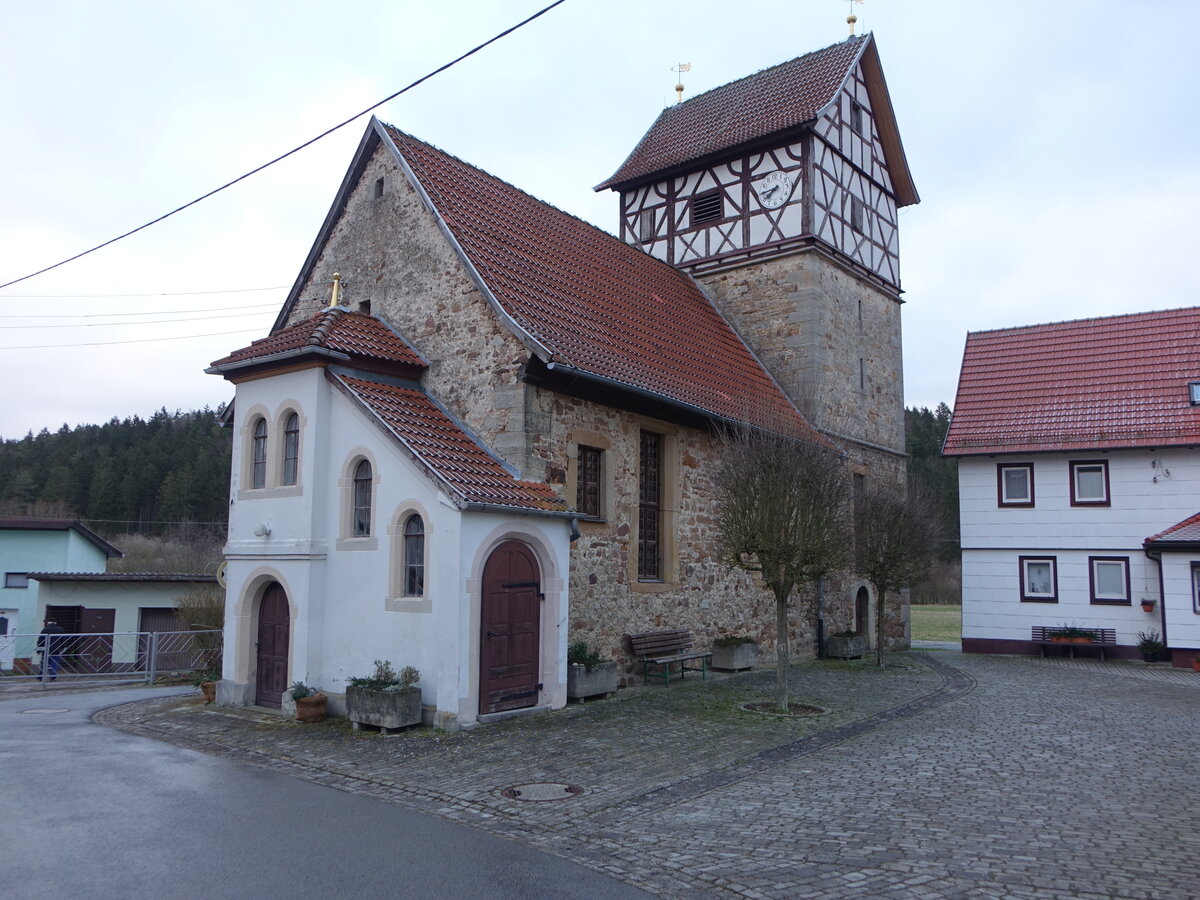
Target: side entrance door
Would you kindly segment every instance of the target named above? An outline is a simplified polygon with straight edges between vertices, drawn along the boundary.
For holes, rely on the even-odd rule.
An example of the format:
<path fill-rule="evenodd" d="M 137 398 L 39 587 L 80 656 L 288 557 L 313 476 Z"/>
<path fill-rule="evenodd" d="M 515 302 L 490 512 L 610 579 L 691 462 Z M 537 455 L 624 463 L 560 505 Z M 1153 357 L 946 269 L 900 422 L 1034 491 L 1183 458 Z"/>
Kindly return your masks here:
<path fill-rule="evenodd" d="M 256 705 L 280 709 L 282 703 L 282 695 L 287 686 L 290 618 L 287 597 L 281 585 L 273 582 L 266 590 L 260 605 L 258 631 L 256 683 Z"/>
<path fill-rule="evenodd" d="M 540 616 L 541 595 L 539 567 L 531 549 L 520 541 L 507 541 L 493 551 L 484 567 L 482 600 L 480 666 L 480 712 L 484 714 L 533 706 L 538 698 Z"/>

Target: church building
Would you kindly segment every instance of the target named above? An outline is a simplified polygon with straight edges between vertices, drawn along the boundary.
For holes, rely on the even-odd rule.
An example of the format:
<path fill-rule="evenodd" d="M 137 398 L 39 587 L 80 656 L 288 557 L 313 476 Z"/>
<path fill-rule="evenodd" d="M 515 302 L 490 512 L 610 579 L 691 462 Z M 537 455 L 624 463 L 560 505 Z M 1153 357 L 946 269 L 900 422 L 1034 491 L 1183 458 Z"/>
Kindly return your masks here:
<path fill-rule="evenodd" d="M 213 363 L 209 370 L 236 385 L 224 662 L 218 702 L 278 706 L 289 683 L 299 681 L 325 689 L 335 710 L 348 678 L 369 673 L 376 658 L 420 669 L 423 704 L 442 728 L 468 725 L 517 710 L 565 704 L 567 646 L 581 640 L 632 670 L 624 635 L 667 628 L 690 628 L 702 648 L 723 634 L 749 634 L 769 651 L 776 642 L 773 599 L 760 583 L 714 559 L 716 430 L 733 422 L 821 437 L 845 450 L 858 492 L 869 479 L 903 482 L 904 446 L 897 210 L 917 200 L 873 37 L 856 36 L 666 108 L 615 173 L 596 188 L 617 194 L 619 239 L 395 127 L 372 119 L 270 336 Z M 882 635 L 873 634 L 873 589 L 851 572 L 824 586 L 825 630 L 858 628 L 890 648 L 907 644 L 907 608 L 896 603 Z M 812 653 L 816 621 L 796 613 L 789 636 L 795 653 Z"/>

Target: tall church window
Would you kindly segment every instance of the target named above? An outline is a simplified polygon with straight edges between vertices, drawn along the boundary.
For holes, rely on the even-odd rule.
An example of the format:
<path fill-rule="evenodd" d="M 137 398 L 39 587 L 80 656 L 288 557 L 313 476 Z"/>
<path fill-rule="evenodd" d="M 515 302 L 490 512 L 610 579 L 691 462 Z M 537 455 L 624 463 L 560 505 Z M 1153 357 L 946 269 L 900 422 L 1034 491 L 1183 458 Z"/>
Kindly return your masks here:
<path fill-rule="evenodd" d="M 260 417 L 255 423 L 252 435 L 252 469 L 251 486 L 255 489 L 265 488 L 266 482 L 267 454 L 267 424 L 264 418 Z"/>
<path fill-rule="evenodd" d="M 299 416 L 294 412 L 286 417 L 284 429 L 282 485 L 296 485 L 298 478 L 299 428 Z"/>
<path fill-rule="evenodd" d="M 638 580 L 656 581 L 661 579 L 660 547 L 661 543 L 661 436 L 655 433 L 642 431 L 640 446 L 638 546 Z"/>
<path fill-rule="evenodd" d="M 357 464 L 353 477 L 353 525 L 352 534 L 356 537 L 369 536 L 371 532 L 372 472 L 370 463 L 364 459 Z"/>
<path fill-rule="evenodd" d="M 415 513 L 406 520 L 404 527 L 404 596 L 417 597 L 424 595 L 425 542 L 424 527 L 422 517 Z"/>
<path fill-rule="evenodd" d="M 603 451 L 597 448 L 580 445 L 578 449 L 578 471 L 576 509 L 581 515 L 598 518 L 602 516 L 601 496 Z"/>

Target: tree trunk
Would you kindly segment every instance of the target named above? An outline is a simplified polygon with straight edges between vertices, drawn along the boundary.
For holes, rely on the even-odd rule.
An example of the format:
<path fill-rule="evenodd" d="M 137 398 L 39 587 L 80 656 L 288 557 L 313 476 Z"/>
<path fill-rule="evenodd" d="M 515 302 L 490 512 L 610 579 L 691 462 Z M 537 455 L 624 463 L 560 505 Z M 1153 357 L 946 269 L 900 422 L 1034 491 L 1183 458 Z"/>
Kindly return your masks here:
<path fill-rule="evenodd" d="M 884 666 L 882 654 L 884 631 L 884 616 L 886 591 L 877 587 L 876 631 L 877 663 L 880 668 Z"/>
<path fill-rule="evenodd" d="M 782 712 L 788 712 L 788 670 L 789 662 L 787 596 L 780 597 L 777 592 L 777 708 Z"/>

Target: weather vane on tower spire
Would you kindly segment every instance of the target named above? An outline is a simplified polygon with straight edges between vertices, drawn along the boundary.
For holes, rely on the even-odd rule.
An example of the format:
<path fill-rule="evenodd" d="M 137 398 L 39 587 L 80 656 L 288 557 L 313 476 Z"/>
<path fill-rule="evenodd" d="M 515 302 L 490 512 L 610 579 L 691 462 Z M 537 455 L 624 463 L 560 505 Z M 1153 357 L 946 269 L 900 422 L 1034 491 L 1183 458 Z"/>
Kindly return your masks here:
<path fill-rule="evenodd" d="M 671 71 L 676 72 L 682 77 L 682 73 L 689 72 L 691 68 L 691 62 L 687 63 L 679 63 L 675 66 L 671 67 Z M 678 84 L 676 84 L 675 89 L 677 96 L 677 103 L 681 103 L 684 89 L 681 77 Z"/>
<path fill-rule="evenodd" d="M 849 26 L 849 33 L 852 38 L 855 33 L 855 25 L 857 21 L 857 17 L 853 12 L 853 5 L 856 3 L 861 4 L 864 0 L 846 0 L 850 5 L 850 14 L 848 15 L 846 20 Z"/>

